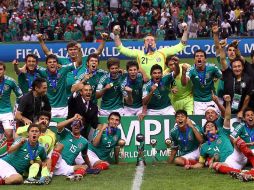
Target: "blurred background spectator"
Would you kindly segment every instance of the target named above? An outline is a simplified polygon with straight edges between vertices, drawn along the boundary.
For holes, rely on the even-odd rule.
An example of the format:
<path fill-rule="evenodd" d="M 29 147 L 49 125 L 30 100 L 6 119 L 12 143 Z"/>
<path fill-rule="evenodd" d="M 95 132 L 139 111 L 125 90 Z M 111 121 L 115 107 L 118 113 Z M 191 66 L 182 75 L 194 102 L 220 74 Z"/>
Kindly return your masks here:
<path fill-rule="evenodd" d="M 121 28 L 121 37 L 124 38 L 138 39 L 144 37 L 147 33 L 151 33 L 161 39 L 165 39 L 169 40 L 181 36 L 182 30 L 181 23 L 186 22 L 190 30 L 190 38 L 203 37 L 211 37 L 211 29 L 212 23 L 217 22 L 220 26 L 220 37 L 241 36 L 253 36 L 254 26 L 253 20 L 254 12 L 254 0 L 155 0 L 58 0 L 0 0 L 0 40 L 5 42 L 18 41 L 22 41 L 24 36 L 31 36 L 24 39 L 32 41 L 37 41 L 35 34 L 41 32 L 48 41 L 59 40 L 78 40 L 93 41 L 100 40 L 100 32 L 110 32 L 114 25 L 120 24 Z"/>

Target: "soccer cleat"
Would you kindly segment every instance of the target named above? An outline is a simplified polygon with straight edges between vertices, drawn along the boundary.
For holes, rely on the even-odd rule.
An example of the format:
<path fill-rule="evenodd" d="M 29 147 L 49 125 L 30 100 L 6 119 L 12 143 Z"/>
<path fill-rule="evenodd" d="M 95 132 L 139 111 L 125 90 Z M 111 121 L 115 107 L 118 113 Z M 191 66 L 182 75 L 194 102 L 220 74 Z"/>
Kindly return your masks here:
<path fill-rule="evenodd" d="M 242 174 L 238 176 L 238 179 L 243 182 L 247 182 L 252 181 L 254 180 L 254 177 L 252 175 L 248 174 L 246 174 L 242 173 Z"/>
<path fill-rule="evenodd" d="M 39 181 L 39 185 L 49 185 L 47 184 L 51 183 L 52 179 L 50 176 L 44 176 L 42 177 L 41 177 Z"/>
<path fill-rule="evenodd" d="M 240 175 L 240 173 L 238 172 L 232 171 L 228 173 L 230 174 L 229 175 L 234 179 L 238 179 L 238 175 Z"/>
<path fill-rule="evenodd" d="M 24 182 L 24 184 L 39 184 L 39 180 L 38 180 L 34 178 L 27 178 Z"/>
<path fill-rule="evenodd" d="M 66 177 L 66 180 L 71 181 L 79 181 L 84 177 L 82 175 L 78 174 L 73 174 L 75 175 L 70 175 Z"/>

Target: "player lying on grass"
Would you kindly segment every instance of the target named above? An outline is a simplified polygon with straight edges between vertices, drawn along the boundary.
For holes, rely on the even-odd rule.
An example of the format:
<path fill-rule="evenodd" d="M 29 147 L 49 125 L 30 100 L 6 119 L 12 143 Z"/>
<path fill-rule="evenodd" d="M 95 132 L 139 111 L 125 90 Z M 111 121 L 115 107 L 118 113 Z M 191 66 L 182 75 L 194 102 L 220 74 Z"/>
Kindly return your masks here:
<path fill-rule="evenodd" d="M 170 137 L 173 143 L 172 149 L 168 162 L 171 163 L 175 162 L 174 163 L 181 166 L 192 165 L 196 164 L 198 162 L 199 154 L 200 156 L 199 149 L 199 145 L 203 142 L 203 138 L 201 134 L 201 130 L 202 131 L 200 127 L 193 124 L 191 120 L 189 119 L 186 111 L 184 110 L 177 110 L 175 116 L 176 120 L 176 124 L 175 126 L 171 131 L 171 135 Z M 179 152 L 178 156 L 177 152 Z M 174 157 L 177 156 L 176 158 Z"/>
<path fill-rule="evenodd" d="M 119 141 L 123 142 L 121 139 L 121 132 L 119 128 L 117 126 L 120 124 L 121 118 L 120 114 L 117 112 L 112 112 L 108 117 L 108 123 L 106 124 L 101 124 L 99 125 L 94 133 L 94 137 L 91 144 L 89 144 L 88 151 L 88 156 L 92 167 L 104 170 L 109 168 L 109 164 L 107 160 L 108 160 L 110 156 L 110 152 L 114 149 L 115 163 L 118 164 L 119 162 L 119 156 L 120 146 L 123 146 L 122 145 Z"/>
<path fill-rule="evenodd" d="M 42 162 L 43 167 L 44 166 L 46 165 L 47 157 L 44 147 L 40 144 L 39 145 L 38 139 L 40 135 L 40 125 L 31 123 L 28 128 L 28 139 L 24 138 L 20 138 L 15 141 L 8 151 L 8 153 L 5 157 L 0 159 L 0 184 L 19 184 L 23 183 L 23 178 L 22 176 L 24 172 L 28 172 L 28 169 L 31 164 L 34 163 L 36 158 L 39 157 Z"/>
<path fill-rule="evenodd" d="M 37 124 L 40 124 L 41 128 L 41 133 L 38 140 L 44 147 L 48 156 L 49 157 L 50 157 L 56 142 L 56 137 L 55 133 L 50 130 L 49 127 L 51 116 L 50 112 L 44 111 L 43 111 L 39 113 Z M 52 180 L 49 176 L 49 170 L 51 163 L 51 159 L 47 159 L 47 166 L 43 167 L 41 171 L 41 176 L 40 180 L 37 180 L 36 178 L 38 174 L 40 167 L 41 162 L 40 158 L 36 158 L 36 162 L 30 165 L 28 177 L 24 182 L 26 184 L 41 184 L 48 183 Z M 30 125 L 24 125 L 26 126 L 20 127 L 17 129 L 16 133 L 18 136 L 27 137 L 27 130 L 29 126 Z"/>

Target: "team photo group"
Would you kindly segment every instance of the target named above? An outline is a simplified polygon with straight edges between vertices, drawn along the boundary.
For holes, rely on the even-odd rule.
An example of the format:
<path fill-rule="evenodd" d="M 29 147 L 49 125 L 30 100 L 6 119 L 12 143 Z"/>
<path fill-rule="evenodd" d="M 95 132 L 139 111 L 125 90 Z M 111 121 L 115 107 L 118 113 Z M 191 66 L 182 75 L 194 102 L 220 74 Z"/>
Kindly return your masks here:
<path fill-rule="evenodd" d="M 107 70 L 99 69 L 100 57 L 108 37 L 108 33 L 101 33 L 102 40 L 97 50 L 88 56 L 82 56 L 81 45 L 75 41 L 70 41 L 67 45 L 68 57 L 55 56 L 47 47 L 42 34 L 37 34 L 38 41 L 46 57 L 44 66 L 39 65 L 38 57 L 34 54 L 27 54 L 24 66 L 14 59 L 12 63 L 14 71 L 17 75 L 17 81 L 6 75 L 6 63 L 0 61 L 0 119 L 2 131 L 0 135 L 0 185 L 19 184 L 49 184 L 57 176 L 66 176 L 67 180 L 74 181 L 81 180 L 85 175 L 92 174 L 96 175 L 110 168 L 109 157 L 113 150 L 115 164 L 119 164 L 120 149 L 125 145 L 125 141 L 121 136 L 121 131 L 118 127 L 123 116 L 137 116 L 140 121 L 148 115 L 174 115 L 176 123 L 170 131 L 170 153 L 166 164 L 175 164 L 188 169 L 193 169 L 205 167 L 211 168 L 220 173 L 227 174 L 243 181 L 254 181 L 254 175 L 254 142 L 254 50 L 250 55 L 250 62 L 242 56 L 238 46 L 240 40 L 233 40 L 230 44 L 225 40 L 219 40 L 219 27 L 216 23 L 212 27 L 212 32 L 216 53 L 216 63 L 208 63 L 205 50 L 198 49 L 194 52 L 193 65 L 181 61 L 177 54 L 183 51 L 188 42 L 189 28 L 183 21 L 182 26 L 183 32 L 178 44 L 165 48 L 157 49 L 155 36 L 149 34 L 144 37 L 144 50 L 130 49 L 124 46 L 120 38 L 121 28 L 118 24 L 114 26 L 110 36 L 114 41 L 116 48 L 120 54 L 130 57 L 124 68 L 120 68 L 121 60 L 116 57 L 109 58 L 106 62 Z M 188 115 L 204 115 L 206 122 L 204 126 L 199 126 L 189 119 Z M 230 121 L 234 113 L 240 124 L 232 128 Z M 53 118 L 65 118 L 52 127 L 50 123 Z M 16 103 L 13 109 L 10 96 L 13 91 L 16 97 Z M 103 123 L 99 122 L 98 116 L 107 116 L 107 122 Z M 250 170 L 243 170 L 247 164 Z"/>

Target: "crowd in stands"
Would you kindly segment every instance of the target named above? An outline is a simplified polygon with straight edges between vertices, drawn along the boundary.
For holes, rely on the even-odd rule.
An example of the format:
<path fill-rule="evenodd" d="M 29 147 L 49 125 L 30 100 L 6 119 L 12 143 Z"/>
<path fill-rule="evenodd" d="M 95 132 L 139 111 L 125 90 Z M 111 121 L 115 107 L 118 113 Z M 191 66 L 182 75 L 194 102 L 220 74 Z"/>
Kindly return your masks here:
<path fill-rule="evenodd" d="M 254 36 L 254 21 L 253 16 L 254 0 L 149 0 L 72 0 L 0 0 L 0 41 L 8 42 L 15 41 L 37 41 L 35 33 L 42 33 L 47 41 L 63 40 L 68 41 L 74 40 L 78 41 L 83 40 L 90 42 L 100 40 L 100 32 L 110 31 L 114 25 L 118 24 L 122 27 L 121 37 L 129 39 L 140 39 L 150 32 L 159 39 L 171 40 L 182 35 L 182 28 L 180 23 L 187 22 L 190 32 L 190 38 L 211 37 L 211 27 L 214 22 L 218 23 L 220 27 L 220 37 L 225 38 L 231 36 Z"/>

